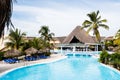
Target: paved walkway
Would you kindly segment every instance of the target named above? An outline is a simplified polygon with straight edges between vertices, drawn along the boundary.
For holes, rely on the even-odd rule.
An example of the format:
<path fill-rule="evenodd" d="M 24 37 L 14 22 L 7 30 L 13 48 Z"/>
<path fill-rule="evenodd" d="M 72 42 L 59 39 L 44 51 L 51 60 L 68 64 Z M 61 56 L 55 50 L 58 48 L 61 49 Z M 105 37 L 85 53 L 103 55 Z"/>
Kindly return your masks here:
<path fill-rule="evenodd" d="M 2 73 L 11 69 L 13 69 L 19 67 L 33 64 L 42 63 L 50 62 L 55 61 L 61 59 L 66 58 L 66 56 L 59 54 L 52 54 L 49 58 L 45 59 L 42 59 L 34 61 L 26 61 L 18 63 L 12 64 L 8 64 L 1 61 L 0 64 L 0 73 Z"/>

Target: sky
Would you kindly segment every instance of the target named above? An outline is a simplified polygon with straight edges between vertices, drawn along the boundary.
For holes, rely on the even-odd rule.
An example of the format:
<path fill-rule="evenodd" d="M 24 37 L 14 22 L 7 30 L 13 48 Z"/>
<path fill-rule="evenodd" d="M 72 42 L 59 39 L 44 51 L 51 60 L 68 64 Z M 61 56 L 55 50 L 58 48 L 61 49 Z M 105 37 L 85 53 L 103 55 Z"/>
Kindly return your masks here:
<path fill-rule="evenodd" d="M 17 0 L 17 3 L 14 3 L 13 9 L 12 20 L 13 23 L 16 29 L 17 28 L 21 30 L 21 31 L 26 33 L 28 37 L 29 36 L 33 37 L 35 36 L 39 36 L 38 32 L 43 25 L 49 26 L 50 31 L 56 34 L 54 35 L 57 36 L 67 36 L 75 27 L 79 25 L 81 26 L 84 21 L 85 20 L 89 19 L 87 15 L 87 14 L 98 10 L 100 11 L 101 19 L 107 19 L 108 22 L 106 23 L 109 27 L 111 29 L 107 30 L 101 28 L 99 29 L 100 31 L 101 36 L 106 36 L 106 37 L 115 35 L 115 34 L 120 28 L 120 0 Z M 90 33 L 91 35 L 93 34 L 91 33 Z"/>

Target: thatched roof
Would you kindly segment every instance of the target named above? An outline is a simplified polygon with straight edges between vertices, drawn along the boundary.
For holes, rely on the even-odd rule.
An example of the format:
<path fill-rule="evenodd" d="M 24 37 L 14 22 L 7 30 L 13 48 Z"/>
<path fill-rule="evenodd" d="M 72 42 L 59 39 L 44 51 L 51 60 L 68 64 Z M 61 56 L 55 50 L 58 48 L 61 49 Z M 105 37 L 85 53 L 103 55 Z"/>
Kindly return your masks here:
<path fill-rule="evenodd" d="M 31 40 L 35 38 L 36 37 L 24 37 L 24 39 L 29 40 Z"/>
<path fill-rule="evenodd" d="M 27 54 L 34 54 L 38 52 L 38 50 L 32 47 L 25 50 L 26 55 Z"/>
<path fill-rule="evenodd" d="M 104 39 L 107 41 L 109 41 L 114 39 L 113 36 L 110 36 Z"/>
<path fill-rule="evenodd" d="M 97 43 L 98 42 L 95 36 L 92 36 L 93 40 Z M 105 37 L 103 36 L 101 36 L 101 41 L 104 41 L 105 39 Z"/>
<path fill-rule="evenodd" d="M 63 42 L 66 37 L 67 36 L 64 36 L 60 37 L 55 37 L 62 43 Z"/>
<path fill-rule="evenodd" d="M 66 37 L 67 36 L 63 36 L 61 37 L 53 37 L 54 42 L 55 41 L 59 41 L 61 44 L 63 42 Z"/>
<path fill-rule="evenodd" d="M 61 37 L 57 37 L 62 44 L 63 42 L 66 37 L 67 36 L 63 36 Z"/>
<path fill-rule="evenodd" d="M 19 50 L 13 49 L 12 50 L 8 50 L 5 54 L 4 52 L 4 57 L 15 57 L 21 55 L 21 52 Z"/>
<path fill-rule="evenodd" d="M 66 37 L 64 41 L 62 42 L 66 44 L 67 42 L 67 44 L 72 42 L 73 38 L 76 42 L 81 43 L 95 43 L 95 42 L 92 37 L 88 34 L 86 32 L 83 28 L 82 30 L 80 26 L 78 26 L 67 36 L 69 37 Z"/>

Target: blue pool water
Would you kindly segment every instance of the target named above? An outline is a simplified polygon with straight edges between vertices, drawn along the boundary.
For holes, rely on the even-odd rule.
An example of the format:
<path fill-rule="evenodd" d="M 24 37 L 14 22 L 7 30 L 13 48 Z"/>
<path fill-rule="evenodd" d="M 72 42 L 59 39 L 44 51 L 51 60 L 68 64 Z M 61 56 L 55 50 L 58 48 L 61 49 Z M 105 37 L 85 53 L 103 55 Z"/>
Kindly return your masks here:
<path fill-rule="evenodd" d="M 42 64 L 31 66 L 30 66 L 23 68 L 17 69 L 4 75 L 0 77 L 0 80 L 120 80 L 120 74 L 115 71 L 112 70 L 108 68 L 101 65 L 97 60 L 98 59 L 93 58 L 89 56 L 89 57 L 84 56 L 80 56 L 78 57 L 69 57 L 65 59 L 59 61 L 46 64 Z"/>

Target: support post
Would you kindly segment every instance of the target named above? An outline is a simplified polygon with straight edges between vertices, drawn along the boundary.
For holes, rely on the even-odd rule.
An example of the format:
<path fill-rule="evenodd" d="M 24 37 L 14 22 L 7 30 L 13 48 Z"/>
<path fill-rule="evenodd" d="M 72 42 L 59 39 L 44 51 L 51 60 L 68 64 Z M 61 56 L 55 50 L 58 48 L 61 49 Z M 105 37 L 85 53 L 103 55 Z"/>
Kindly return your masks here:
<path fill-rule="evenodd" d="M 97 45 L 97 55 L 98 53 L 98 43 Z"/>
<path fill-rule="evenodd" d="M 73 46 L 73 52 L 75 52 L 75 46 Z"/>
<path fill-rule="evenodd" d="M 88 51 L 88 46 L 86 44 L 86 51 Z"/>
<path fill-rule="evenodd" d="M 63 54 L 62 47 L 61 45 L 61 54 Z"/>

